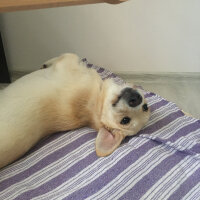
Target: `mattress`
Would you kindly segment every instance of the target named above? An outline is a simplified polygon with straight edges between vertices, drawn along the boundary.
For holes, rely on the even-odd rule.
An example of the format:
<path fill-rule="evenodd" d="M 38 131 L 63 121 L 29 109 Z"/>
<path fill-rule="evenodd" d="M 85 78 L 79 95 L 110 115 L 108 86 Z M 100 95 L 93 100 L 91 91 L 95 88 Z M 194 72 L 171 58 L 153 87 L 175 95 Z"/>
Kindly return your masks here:
<path fill-rule="evenodd" d="M 172 200 L 187 199 L 200 199 L 200 120 L 187 116 L 173 103 L 168 101 L 152 92 L 144 91 L 147 100 L 151 110 L 151 118 L 147 125 L 135 136 L 131 137 L 127 137 L 118 149 L 108 157 L 98 158 L 95 152 L 95 139 L 97 135 L 96 131 L 90 128 L 86 127 L 66 132 L 57 133 L 46 139 L 40 142 L 23 157 L 14 163 L 0 170 L 0 199 L 4 200 L 19 199 L 17 200 L 38 199 L 48 200 L 53 199 L 79 200 L 86 199 L 94 200 L 98 199 L 107 200 L 125 199 L 123 200 L 151 199 L 155 200 L 168 199 Z M 123 80 L 111 72 L 100 67 L 92 65 L 85 59 L 83 59 L 87 66 L 96 69 L 102 79 L 111 78 L 117 82 L 122 84 Z"/>

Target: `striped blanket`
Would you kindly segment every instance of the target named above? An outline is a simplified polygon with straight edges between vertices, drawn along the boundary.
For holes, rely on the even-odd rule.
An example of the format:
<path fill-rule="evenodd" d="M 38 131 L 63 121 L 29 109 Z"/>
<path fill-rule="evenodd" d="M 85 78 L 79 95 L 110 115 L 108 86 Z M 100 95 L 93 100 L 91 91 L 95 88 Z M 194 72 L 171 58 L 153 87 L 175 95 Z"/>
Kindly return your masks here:
<path fill-rule="evenodd" d="M 9 200 L 13 199 L 22 200 L 32 199 L 49 200 L 53 199 L 80 200 L 84 199 L 93 200 L 101 199 L 104 200 L 109 200 L 123 199 L 127 200 L 148 199 L 159 200 L 168 199 L 172 200 L 187 199 L 191 199 L 195 200 L 200 199 L 200 121 L 191 117 L 185 116 L 181 110 L 174 104 L 151 92 L 145 92 L 145 96 L 152 112 L 150 120 L 137 136 L 126 138 L 124 142 L 114 153 L 107 157 L 103 158 L 97 158 L 95 151 L 95 145 L 96 131 L 87 127 L 67 132 L 58 133 L 39 143 L 26 155 L 21 159 L 0 171 L 0 200 Z M 94 67 L 103 78 L 112 78 L 119 83 L 124 81 L 112 73 L 102 68 L 90 64 L 84 59 L 88 67 Z"/>

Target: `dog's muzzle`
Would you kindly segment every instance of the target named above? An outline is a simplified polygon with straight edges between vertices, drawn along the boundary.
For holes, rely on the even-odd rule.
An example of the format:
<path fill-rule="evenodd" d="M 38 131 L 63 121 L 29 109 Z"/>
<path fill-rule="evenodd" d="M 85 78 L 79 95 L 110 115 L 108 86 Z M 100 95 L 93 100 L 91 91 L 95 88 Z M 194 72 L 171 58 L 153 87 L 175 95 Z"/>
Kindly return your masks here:
<path fill-rule="evenodd" d="M 123 88 L 121 95 L 121 99 L 124 99 L 130 107 L 135 107 L 141 104 L 143 99 L 143 97 L 135 90 L 131 88 L 125 88 L 124 90 Z"/>

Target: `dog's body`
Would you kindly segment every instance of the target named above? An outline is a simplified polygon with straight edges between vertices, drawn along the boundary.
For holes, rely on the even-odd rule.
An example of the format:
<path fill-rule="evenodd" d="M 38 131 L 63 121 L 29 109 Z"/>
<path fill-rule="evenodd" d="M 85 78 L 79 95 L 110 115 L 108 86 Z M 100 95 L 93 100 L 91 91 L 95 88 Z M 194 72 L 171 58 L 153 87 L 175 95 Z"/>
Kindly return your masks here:
<path fill-rule="evenodd" d="M 108 121 L 109 116 L 103 108 L 109 99 L 108 91 L 112 89 L 112 95 L 120 89 L 121 89 L 125 86 L 118 86 L 111 80 L 102 81 L 102 80 L 95 70 L 86 68 L 76 55 L 71 54 L 67 54 L 52 60 L 48 63 L 49 67 L 34 72 L 21 78 L 0 92 L 0 168 L 14 161 L 26 152 L 42 138 L 58 131 L 69 130 L 85 126 L 89 126 L 97 130 L 104 129 L 105 126 L 104 120 Z M 106 125 L 107 126 L 117 130 L 118 128 L 113 122 Z M 141 123 L 139 130 L 145 124 L 149 117 L 149 114 Z M 119 145 L 121 141 L 127 134 L 121 135 Z M 99 155 L 105 156 L 105 153 L 99 153 Z"/>

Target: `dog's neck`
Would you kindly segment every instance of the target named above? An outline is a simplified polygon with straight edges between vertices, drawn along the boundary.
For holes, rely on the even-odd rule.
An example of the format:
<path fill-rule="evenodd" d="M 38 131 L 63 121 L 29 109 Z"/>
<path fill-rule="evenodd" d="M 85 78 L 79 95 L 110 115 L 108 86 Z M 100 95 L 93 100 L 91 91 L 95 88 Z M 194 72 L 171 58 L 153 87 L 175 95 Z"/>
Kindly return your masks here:
<path fill-rule="evenodd" d="M 107 80 L 100 82 L 99 91 L 94 95 L 95 97 L 94 101 L 93 99 L 93 104 L 94 106 L 92 110 L 93 110 L 91 119 L 91 123 L 88 125 L 91 127 L 97 130 L 98 130 L 103 126 L 102 121 L 102 116 L 103 108 L 106 96 L 108 91 L 108 87 L 110 87 L 111 81 Z"/>
<path fill-rule="evenodd" d="M 102 81 L 99 86 L 99 90 L 94 94 L 94 97 L 91 103 L 89 104 L 92 105 L 91 110 L 93 110 L 91 118 L 91 121 L 89 122 L 89 126 L 94 129 L 99 130 L 102 125 L 101 124 L 101 118 L 103 106 L 104 101 L 105 97 L 106 90 L 105 89 L 104 81 Z"/>
<path fill-rule="evenodd" d="M 108 85 L 106 82 L 108 81 L 97 80 L 95 79 L 90 87 L 86 88 L 81 88 L 73 93 L 70 98 L 66 96 L 66 100 L 62 94 L 62 98 L 58 98 L 57 96 L 54 96 L 53 99 L 47 99 L 42 105 L 41 115 L 43 115 L 46 122 L 45 131 L 48 134 L 58 131 L 70 130 L 86 126 L 88 126 L 95 129 L 95 130 L 99 130 L 102 126 L 101 121 L 103 105 L 105 100 Z"/>

